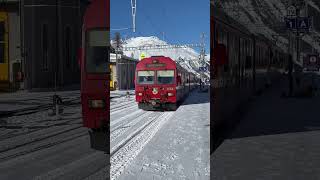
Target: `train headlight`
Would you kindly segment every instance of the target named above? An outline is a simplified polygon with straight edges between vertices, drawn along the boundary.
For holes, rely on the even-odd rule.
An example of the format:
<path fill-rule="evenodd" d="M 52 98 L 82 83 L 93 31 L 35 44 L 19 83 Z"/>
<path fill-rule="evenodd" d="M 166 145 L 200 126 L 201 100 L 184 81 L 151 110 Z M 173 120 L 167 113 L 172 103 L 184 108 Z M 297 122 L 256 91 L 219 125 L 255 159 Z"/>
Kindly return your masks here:
<path fill-rule="evenodd" d="M 174 94 L 172 93 L 168 93 L 169 98 L 170 96 L 174 96 Z"/>
<path fill-rule="evenodd" d="M 142 96 L 142 93 L 138 93 L 138 96 Z"/>
<path fill-rule="evenodd" d="M 174 88 L 172 87 L 168 87 L 167 90 L 174 90 Z"/>
<path fill-rule="evenodd" d="M 105 106 L 105 101 L 103 100 L 89 100 L 88 102 L 89 108 L 104 108 Z"/>

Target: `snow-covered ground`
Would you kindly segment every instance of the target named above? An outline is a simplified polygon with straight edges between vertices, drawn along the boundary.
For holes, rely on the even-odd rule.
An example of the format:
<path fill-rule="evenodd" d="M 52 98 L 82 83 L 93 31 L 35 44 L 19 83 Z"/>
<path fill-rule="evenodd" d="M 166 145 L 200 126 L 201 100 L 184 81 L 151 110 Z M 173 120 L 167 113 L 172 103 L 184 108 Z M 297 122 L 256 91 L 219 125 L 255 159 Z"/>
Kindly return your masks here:
<path fill-rule="evenodd" d="M 165 179 L 169 179 L 173 180 L 178 179 L 198 179 L 205 180 L 209 179 L 209 97 L 208 93 L 199 93 L 194 91 L 179 108 L 177 111 L 165 112 L 145 111 L 138 109 L 133 95 L 129 99 L 125 97 L 111 99 L 111 132 L 110 136 L 111 146 L 111 166 L 110 175 L 113 180 L 118 179 L 123 180 L 127 179 L 134 180 Z"/>
<path fill-rule="evenodd" d="M 46 179 L 90 179 L 94 180 L 107 179 L 109 167 L 108 163 L 110 158 L 111 166 L 110 171 L 111 179 L 137 179 L 141 180 L 158 179 L 209 179 L 209 93 L 200 93 L 195 90 L 175 112 L 159 112 L 138 110 L 132 90 L 130 91 L 131 97 L 127 99 L 125 91 L 112 91 L 111 96 L 111 132 L 110 136 L 111 146 L 111 157 L 91 149 L 87 129 L 82 127 L 80 101 L 79 92 L 60 92 L 61 98 L 70 100 L 59 120 L 48 115 L 52 93 L 32 93 L 22 92 L 15 94 L 1 94 L 0 107 L 4 107 L 8 104 L 12 104 L 14 108 L 2 109 L 2 112 L 13 111 L 10 115 L 0 116 L 0 179 Z M 14 104 L 28 105 L 27 110 L 25 106 L 19 107 Z"/>

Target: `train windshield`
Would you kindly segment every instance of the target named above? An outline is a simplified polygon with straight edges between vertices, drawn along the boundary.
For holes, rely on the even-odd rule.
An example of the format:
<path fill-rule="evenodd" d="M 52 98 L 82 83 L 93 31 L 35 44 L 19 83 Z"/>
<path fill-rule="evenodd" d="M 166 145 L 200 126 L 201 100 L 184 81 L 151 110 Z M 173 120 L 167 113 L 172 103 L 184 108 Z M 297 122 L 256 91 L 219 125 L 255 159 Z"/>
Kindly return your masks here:
<path fill-rule="evenodd" d="M 86 57 L 86 71 L 89 73 L 107 73 L 108 71 L 108 66 L 109 58 L 108 54 L 109 47 L 108 49 L 109 39 L 109 32 L 105 30 L 89 30 L 87 33 Z"/>
<path fill-rule="evenodd" d="M 157 80 L 158 84 L 173 84 L 174 82 L 174 71 L 172 70 L 161 70 L 157 71 Z"/>
<path fill-rule="evenodd" d="M 141 84 L 154 84 L 154 76 L 155 72 L 153 71 L 138 71 L 138 83 Z"/>

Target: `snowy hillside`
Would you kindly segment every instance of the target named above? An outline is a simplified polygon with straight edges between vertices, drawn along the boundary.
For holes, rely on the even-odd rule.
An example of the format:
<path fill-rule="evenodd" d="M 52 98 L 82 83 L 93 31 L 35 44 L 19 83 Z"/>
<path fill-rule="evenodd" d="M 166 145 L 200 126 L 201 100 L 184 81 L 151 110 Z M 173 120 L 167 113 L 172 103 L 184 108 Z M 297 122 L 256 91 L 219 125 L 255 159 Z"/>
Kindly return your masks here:
<path fill-rule="evenodd" d="M 124 55 L 131 57 L 133 56 L 134 58 L 139 59 L 141 53 L 144 53 L 147 57 L 160 55 L 169 57 L 176 61 L 177 62 L 183 67 L 192 72 L 198 75 L 199 75 L 199 68 L 201 65 L 201 63 L 199 59 L 199 53 L 194 50 L 195 49 L 189 48 L 176 48 L 172 49 L 164 49 L 150 50 L 124 51 Z M 167 42 L 163 41 L 156 37 L 152 36 L 150 37 L 137 37 L 128 39 L 123 42 L 123 47 L 133 47 L 146 46 L 165 45 L 169 45 Z M 209 65 L 209 56 L 206 57 L 207 65 L 208 67 Z M 209 79 L 209 71 L 208 71 L 204 73 Z"/>

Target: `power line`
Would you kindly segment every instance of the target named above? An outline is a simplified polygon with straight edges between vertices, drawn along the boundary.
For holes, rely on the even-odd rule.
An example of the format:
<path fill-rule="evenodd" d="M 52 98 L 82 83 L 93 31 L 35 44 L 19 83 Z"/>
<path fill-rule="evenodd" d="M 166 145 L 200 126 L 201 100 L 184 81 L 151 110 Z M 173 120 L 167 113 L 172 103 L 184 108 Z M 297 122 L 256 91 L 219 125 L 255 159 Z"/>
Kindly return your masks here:
<path fill-rule="evenodd" d="M 135 29 L 131 27 L 127 27 L 129 28 L 118 28 L 110 29 L 110 31 L 119 31 L 126 30 Z"/>
<path fill-rule="evenodd" d="M 123 51 L 127 51 L 144 50 L 155 50 L 166 49 L 170 49 L 187 48 L 198 47 L 202 47 L 202 44 L 181 44 L 177 45 L 150 45 L 146 46 L 130 47 L 122 47 L 121 50 Z"/>

